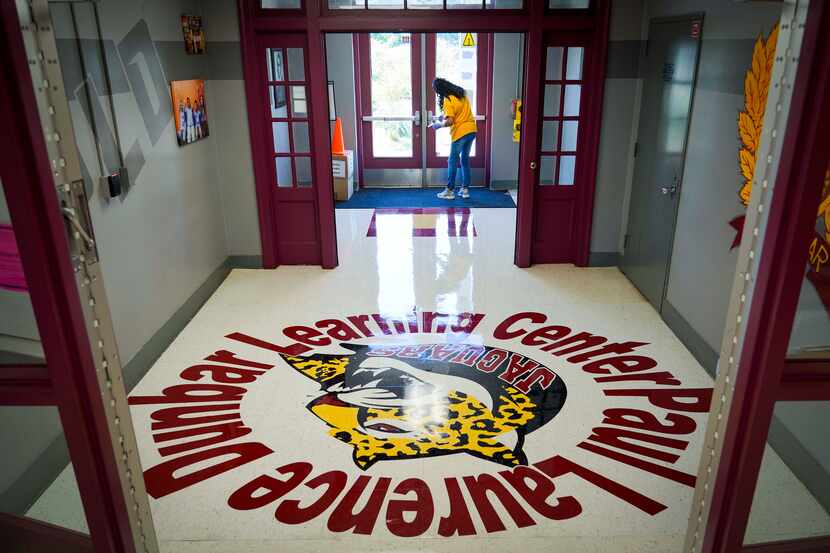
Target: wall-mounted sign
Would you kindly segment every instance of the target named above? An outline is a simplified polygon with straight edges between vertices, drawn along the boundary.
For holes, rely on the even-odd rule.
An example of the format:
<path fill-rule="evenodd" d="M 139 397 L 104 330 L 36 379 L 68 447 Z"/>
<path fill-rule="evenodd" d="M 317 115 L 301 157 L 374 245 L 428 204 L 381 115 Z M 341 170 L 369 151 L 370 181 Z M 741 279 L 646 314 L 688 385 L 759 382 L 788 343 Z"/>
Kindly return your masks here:
<path fill-rule="evenodd" d="M 475 41 L 474 37 L 472 33 L 469 32 L 465 34 L 462 44 L 463 47 L 474 47 L 475 45 Z"/>

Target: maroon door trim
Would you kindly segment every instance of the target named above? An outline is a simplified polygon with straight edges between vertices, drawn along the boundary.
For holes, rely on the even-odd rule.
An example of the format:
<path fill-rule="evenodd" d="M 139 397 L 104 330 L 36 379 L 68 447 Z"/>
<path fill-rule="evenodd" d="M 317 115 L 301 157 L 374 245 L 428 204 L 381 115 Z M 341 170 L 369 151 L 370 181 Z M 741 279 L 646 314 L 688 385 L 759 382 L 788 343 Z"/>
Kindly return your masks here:
<path fill-rule="evenodd" d="M 787 128 L 781 139 L 783 143 L 775 187 L 770 203 L 764 207 L 769 213 L 765 240 L 756 253 L 760 260 L 750 312 L 746 322 L 745 341 L 735 379 L 731 410 L 724 435 L 719 467 L 714 481 L 710 507 L 701 553 L 729 553 L 741 550 L 775 403 L 778 397 L 791 332 L 807 261 L 809 243 L 814 230 L 816 211 L 830 154 L 830 138 L 825 131 L 830 125 L 830 43 L 824 39 L 830 32 L 830 8 L 825 2 L 811 2 L 800 53 L 793 53 L 799 58 Z M 774 551 L 811 551 L 798 547 L 806 540 L 796 540 Z"/>
<path fill-rule="evenodd" d="M 67 244 L 66 232 L 59 207 L 19 24 L 15 3 L 3 1 L 0 5 L 0 111 L 0 149 L 4 154 L 0 172 L 26 278 L 48 367 L 42 365 L 17 367 L 18 385 L 27 379 L 31 386 L 29 393 L 32 404 L 47 404 L 51 394 L 52 404 L 57 405 L 77 480 L 92 541 L 98 553 L 134 553 L 136 549 L 118 471 L 120 460 L 116 460 L 103 403 Z M 3 380 L 1 399 L 9 399 L 9 380 Z M 45 382 L 47 374 L 53 388 L 50 393 Z M 62 534 L 68 537 L 75 534 L 65 530 Z"/>

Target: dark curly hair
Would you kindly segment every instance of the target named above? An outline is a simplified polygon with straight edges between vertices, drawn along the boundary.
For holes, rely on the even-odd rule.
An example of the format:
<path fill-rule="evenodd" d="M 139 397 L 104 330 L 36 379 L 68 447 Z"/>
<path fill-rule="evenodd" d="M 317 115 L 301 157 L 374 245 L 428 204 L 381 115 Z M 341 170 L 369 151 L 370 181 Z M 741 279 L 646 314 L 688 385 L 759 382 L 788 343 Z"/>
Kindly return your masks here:
<path fill-rule="evenodd" d="M 450 82 L 442 78 L 435 78 L 432 83 L 432 87 L 438 98 L 438 104 L 441 108 L 443 110 L 444 99 L 449 96 L 454 96 L 459 99 L 465 98 L 465 92 L 463 88 Z"/>

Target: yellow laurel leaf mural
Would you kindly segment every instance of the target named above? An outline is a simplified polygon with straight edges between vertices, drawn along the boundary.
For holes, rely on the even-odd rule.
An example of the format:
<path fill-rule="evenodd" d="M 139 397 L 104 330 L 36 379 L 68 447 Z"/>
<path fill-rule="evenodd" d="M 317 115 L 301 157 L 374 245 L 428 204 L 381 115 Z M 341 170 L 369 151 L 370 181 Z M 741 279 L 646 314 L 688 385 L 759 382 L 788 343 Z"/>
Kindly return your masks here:
<path fill-rule="evenodd" d="M 739 195 L 742 205 L 748 205 L 753 182 L 755 161 L 761 135 L 766 102 L 774 59 L 775 49 L 778 33 L 778 25 L 774 25 L 766 40 L 760 35 L 755 42 L 750 69 L 746 73 L 744 84 L 745 99 L 744 108 L 738 115 L 738 133 L 741 143 L 738 158 L 740 172 L 744 179 Z"/>

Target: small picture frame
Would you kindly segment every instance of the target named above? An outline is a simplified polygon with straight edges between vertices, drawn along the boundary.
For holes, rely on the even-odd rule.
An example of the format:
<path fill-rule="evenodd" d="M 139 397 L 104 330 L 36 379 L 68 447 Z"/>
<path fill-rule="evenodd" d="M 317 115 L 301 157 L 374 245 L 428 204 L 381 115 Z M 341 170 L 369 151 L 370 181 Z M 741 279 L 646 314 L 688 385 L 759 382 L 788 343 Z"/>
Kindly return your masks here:
<path fill-rule="evenodd" d="M 187 15 L 181 15 L 181 23 L 186 53 L 191 55 L 196 54 L 204 54 L 206 50 L 206 41 L 202 24 L 202 20 L 201 16 Z"/>
<path fill-rule="evenodd" d="M 334 81 L 328 81 L 328 90 L 329 112 L 329 117 L 330 121 L 336 121 L 336 109 L 335 92 Z"/>

